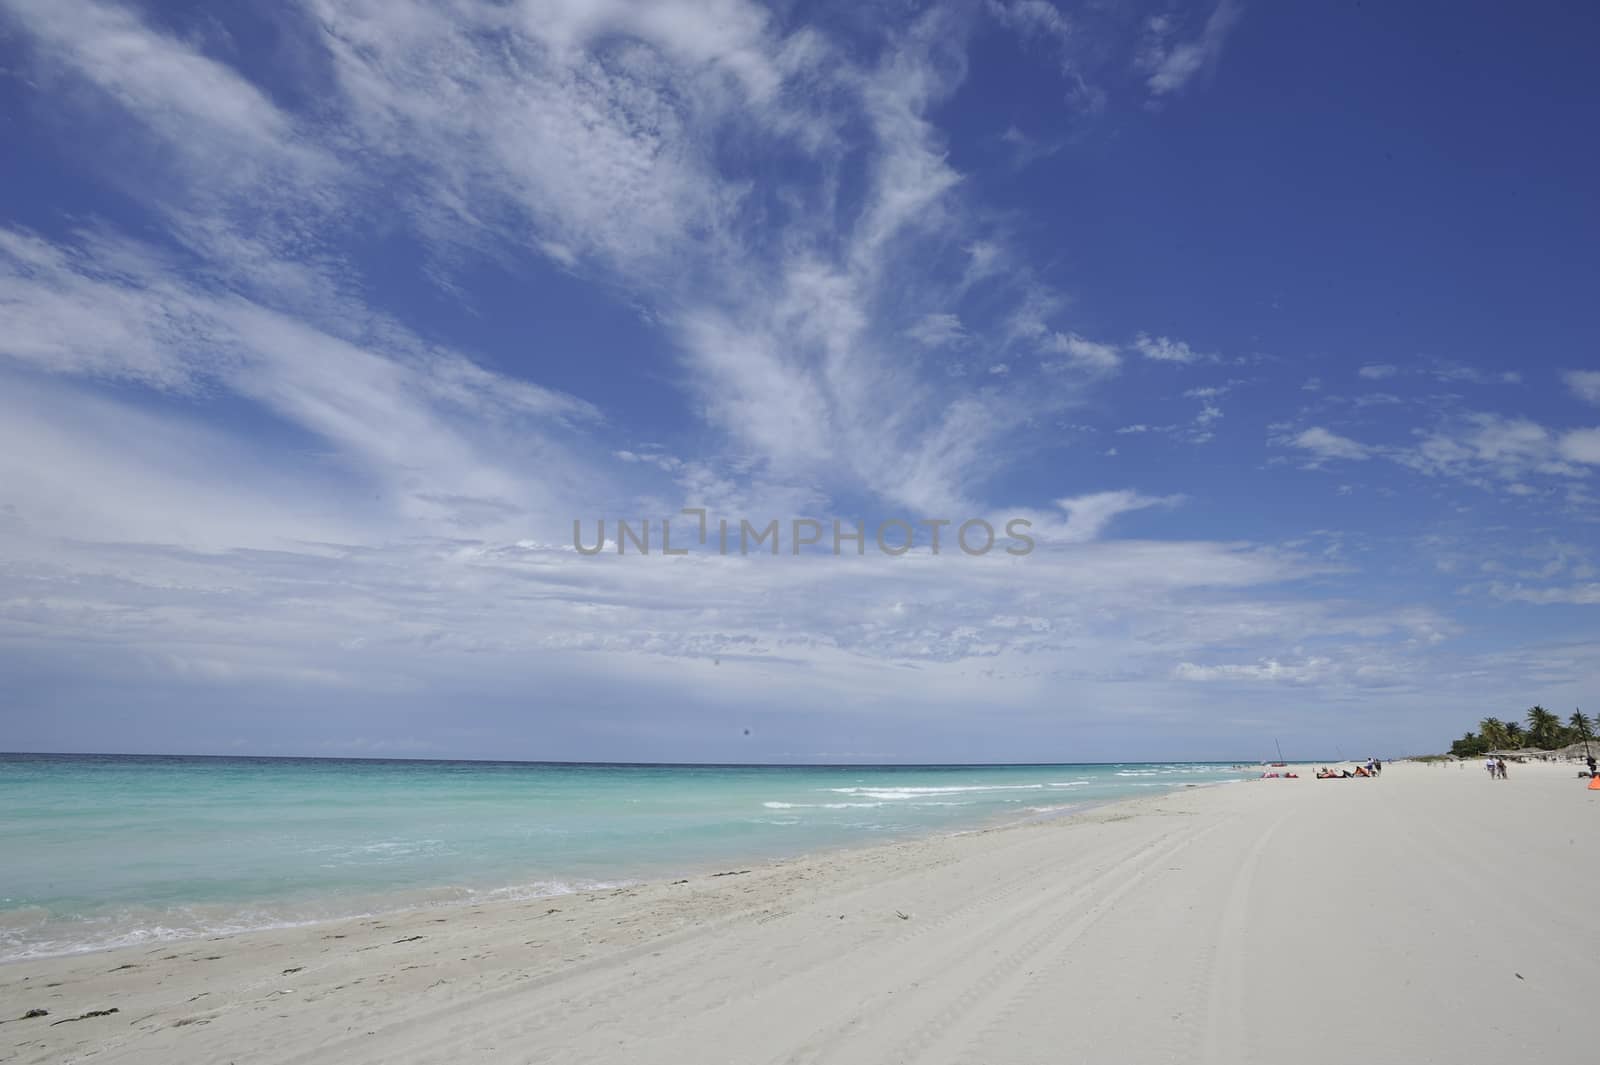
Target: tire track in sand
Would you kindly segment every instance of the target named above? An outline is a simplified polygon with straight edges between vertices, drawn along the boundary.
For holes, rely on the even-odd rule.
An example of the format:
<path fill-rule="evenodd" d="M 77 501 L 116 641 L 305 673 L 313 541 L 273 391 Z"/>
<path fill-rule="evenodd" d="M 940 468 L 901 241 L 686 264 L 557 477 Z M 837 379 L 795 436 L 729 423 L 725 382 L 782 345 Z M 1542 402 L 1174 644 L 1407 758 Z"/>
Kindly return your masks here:
<path fill-rule="evenodd" d="M 876 1046 L 858 1015 L 797 1051 L 776 1060 L 792 1065 L 803 1065 L 840 1056 L 846 1060 L 919 1062 L 949 1059 L 934 1052 L 941 1046 L 972 1038 L 1026 994 L 1033 981 L 1029 963 L 1047 965 L 1060 960 L 1070 946 L 1150 874 L 1153 869 L 1208 836 L 1218 825 L 1198 832 L 1180 829 L 1167 832 L 1066 890 L 1048 890 L 1024 911 L 996 913 L 994 924 L 1002 926 L 993 941 L 1002 952 L 973 976 L 971 956 L 955 950 L 946 964 L 928 967 L 944 975 L 932 982 L 923 981 L 909 1005 L 874 1003 L 898 1011 L 910 1009 L 933 1014 L 914 1028 L 910 1035 L 887 1046 Z M 889 1015 L 873 1017 L 874 1027 Z M 1036 919 L 1050 914 L 1041 928 Z M 868 1047 L 848 1045 L 857 1041 L 872 1045 Z"/>
<path fill-rule="evenodd" d="M 1252 895 L 1261 858 L 1276 832 L 1296 814 L 1291 809 L 1278 818 L 1257 838 L 1236 870 L 1227 901 L 1222 910 L 1213 939 L 1216 946 L 1215 961 L 1200 1060 L 1209 1065 L 1256 1060 L 1253 1047 L 1224 1046 L 1224 1032 L 1250 1032 L 1244 1021 L 1242 986 L 1243 958 L 1241 944 L 1245 941 Z"/>
<path fill-rule="evenodd" d="M 561 1019 L 581 1016 L 627 996 L 651 1001 L 663 1009 L 685 1009 L 688 997 L 705 996 L 710 989 L 696 974 L 716 969 L 718 960 L 748 950 L 748 942 L 738 933 L 740 926 L 753 926 L 770 914 L 768 907 L 757 905 L 596 958 L 569 965 L 429 1009 L 377 1029 L 386 1042 L 412 1031 L 423 1031 L 450 1015 L 434 1037 L 405 1046 L 406 1061 L 458 1061 L 465 1042 L 502 1045 Z M 1000 904 L 1013 895 L 1037 885 L 1038 877 L 1079 863 L 1071 852 L 1040 865 L 931 919 L 901 928 L 878 927 L 855 939 L 846 953 L 870 952 L 883 939 L 923 938 Z M 331 1058 L 348 1062 L 386 1059 L 366 1036 L 348 1036 L 303 1050 L 284 1060 L 290 1065 L 311 1065 Z M 820 909 L 849 909 L 857 897 L 880 889 L 882 884 L 869 880 L 843 895 L 811 900 L 785 918 L 812 916 Z M 826 948 L 808 958 L 786 955 L 782 979 L 800 979 L 819 966 L 839 962 L 839 950 Z M 495 1014 L 505 1000 L 527 996 L 532 1007 L 507 1020 Z M 709 955 L 671 949 L 722 931 Z M 782 917 L 764 927 L 777 930 L 786 923 Z"/>

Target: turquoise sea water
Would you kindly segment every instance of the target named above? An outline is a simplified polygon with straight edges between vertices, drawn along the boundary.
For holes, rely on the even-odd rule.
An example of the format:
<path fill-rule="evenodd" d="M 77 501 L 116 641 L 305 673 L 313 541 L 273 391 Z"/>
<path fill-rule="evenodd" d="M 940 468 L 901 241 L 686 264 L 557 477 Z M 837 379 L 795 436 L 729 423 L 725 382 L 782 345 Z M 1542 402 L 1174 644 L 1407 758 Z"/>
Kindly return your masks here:
<path fill-rule="evenodd" d="M 1169 764 L 943 767 L 726 767 L 118 756 L 0 755 L 0 961 L 483 898 L 550 895 L 862 843 L 1048 815 L 1157 788 L 1236 780 L 1245 775 L 1221 765 Z"/>

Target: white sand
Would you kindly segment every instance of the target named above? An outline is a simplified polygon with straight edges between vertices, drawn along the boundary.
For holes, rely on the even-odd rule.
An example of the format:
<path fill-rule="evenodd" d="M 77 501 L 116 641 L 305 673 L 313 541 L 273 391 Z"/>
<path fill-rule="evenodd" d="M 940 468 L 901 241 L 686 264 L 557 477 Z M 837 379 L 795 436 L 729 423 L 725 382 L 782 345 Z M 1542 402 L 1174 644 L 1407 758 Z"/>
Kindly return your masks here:
<path fill-rule="evenodd" d="M 1587 1060 L 1600 978 L 1600 792 L 1587 792 L 1570 767 L 1513 767 L 1509 782 L 1491 783 L 1482 769 L 1394 765 L 1379 780 L 1265 781 L 1165 794 L 1046 823 L 792 862 L 737 875 L 533 902 L 425 913 L 0 966 L 0 1019 L 45 1007 L 51 1016 L 0 1024 L 0 1060 L 24 1062 L 421 1062 L 816 1063 L 1494 1062 L 1498 1065 Z M 52 1026 L 50 1022 L 114 1006 L 112 1015 Z"/>

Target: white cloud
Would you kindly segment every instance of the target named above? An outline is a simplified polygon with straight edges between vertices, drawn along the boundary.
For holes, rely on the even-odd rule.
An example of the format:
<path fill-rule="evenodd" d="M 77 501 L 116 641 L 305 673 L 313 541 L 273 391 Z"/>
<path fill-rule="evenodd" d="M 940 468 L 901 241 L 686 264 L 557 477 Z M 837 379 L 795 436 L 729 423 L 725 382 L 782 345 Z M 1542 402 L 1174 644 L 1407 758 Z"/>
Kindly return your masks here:
<path fill-rule="evenodd" d="M 1072 21 L 1048 0 L 986 0 L 985 9 L 998 24 L 1017 35 L 1025 43 L 1041 42 L 1052 50 L 1058 67 L 1069 86 L 1067 100 L 1079 113 L 1096 114 L 1106 105 L 1106 90 L 1087 81 L 1079 55 L 1085 49 L 1075 46 L 1078 35 Z M 1019 158 L 1019 164 L 1056 151 L 1058 146 L 1025 150 L 1026 158 Z"/>
<path fill-rule="evenodd" d="M 1275 438 L 1275 442 L 1310 452 L 1319 460 L 1384 458 L 1406 468 L 1432 476 L 1450 477 L 1483 488 L 1494 488 L 1516 495 L 1531 495 L 1540 490 L 1529 481 L 1541 477 L 1580 480 L 1588 476 L 1588 467 L 1600 463 L 1600 429 L 1584 429 L 1556 432 L 1526 418 L 1477 411 L 1447 419 L 1432 428 L 1415 432 L 1415 442 L 1408 445 L 1367 445 L 1319 426 Z M 1577 497 L 1569 501 L 1581 505 Z"/>
<path fill-rule="evenodd" d="M 926 347 L 937 348 L 952 345 L 967 339 L 968 335 L 957 315 L 950 313 L 931 313 L 926 315 L 910 328 L 906 330 L 906 334 Z"/>
<path fill-rule="evenodd" d="M 34 45 L 99 88 L 135 117 L 182 150 L 213 157 L 208 167 L 225 167 L 270 151 L 275 157 L 306 161 L 307 148 L 294 142 L 292 123 L 265 95 L 225 65 L 204 56 L 176 38 L 150 30 L 131 10 L 88 0 L 7 0 L 7 8 L 27 30 Z"/>
<path fill-rule="evenodd" d="M 1357 372 L 1360 377 L 1370 380 L 1384 380 L 1395 376 L 1399 372 L 1398 368 L 1390 364 L 1369 364 L 1361 367 Z"/>
<path fill-rule="evenodd" d="M 1008 343 L 1020 341 L 1041 341 L 1051 336 L 1050 318 L 1061 310 L 1065 302 L 1059 295 L 1042 286 L 1035 284 L 1026 288 L 1020 301 L 1007 318 L 1005 324 L 1005 338 Z"/>
<path fill-rule="evenodd" d="M 1058 140 L 1039 140 L 1027 135 L 1015 125 L 1010 125 L 1001 136 L 1000 140 L 1011 152 L 1013 166 L 1018 170 L 1036 161 L 1053 156 L 1065 147 L 1065 142 Z"/>
<path fill-rule="evenodd" d="M 1084 542 L 1098 539 L 1110 523 L 1120 515 L 1154 507 L 1171 507 L 1183 502 L 1179 496 L 1157 497 L 1145 496 L 1130 490 L 1119 490 L 1057 500 L 1057 506 L 1067 513 L 1068 519 L 1062 538 L 1067 542 Z"/>
<path fill-rule="evenodd" d="M 1438 381 L 1449 383 L 1462 383 L 1480 385 L 1517 384 L 1522 382 L 1521 375 L 1515 371 L 1495 372 L 1476 367 L 1449 361 L 1437 361 L 1427 372 Z"/>
<path fill-rule="evenodd" d="M 1122 364 L 1117 348 L 1112 345 L 1091 341 L 1075 333 L 1057 333 L 1051 335 L 1041 346 L 1041 350 L 1066 355 L 1069 364 L 1092 371 L 1108 372 L 1116 370 Z"/>
<path fill-rule="evenodd" d="M 1600 465 L 1600 427 L 1572 431 L 1562 434 L 1559 441 L 1559 451 L 1562 457 L 1570 461 L 1593 465 Z"/>
<path fill-rule="evenodd" d="M 364 542 L 385 534 L 392 520 L 386 503 L 339 497 L 344 480 L 340 472 L 316 461 L 289 462 L 271 447 L 252 443 L 178 413 L 159 415 L 73 387 L 66 381 L 0 373 L 0 491 L 8 513 L 33 535 L 68 538 L 79 541 L 186 545 L 203 550 L 280 548 L 314 542 Z M 0 542 L 12 544 L 14 531 L 0 519 Z"/>
<path fill-rule="evenodd" d="M 736 195 L 708 169 L 699 138 L 733 107 L 729 92 L 749 93 L 752 116 L 803 135 L 798 117 L 766 104 L 782 79 L 786 43 L 770 35 L 765 14 L 747 3 L 558 4 L 537 13 L 526 7 L 445 11 L 423 4 L 400 0 L 382 5 L 317 4 L 317 13 L 354 138 L 404 170 L 424 193 L 404 206 L 442 240 L 495 240 L 508 214 L 569 265 L 593 260 L 631 277 L 652 276 L 698 232 L 706 247 L 715 247 L 737 205 Z M 610 32 L 645 42 L 661 62 L 611 60 L 586 51 L 587 43 Z M 693 68 L 702 76 L 678 78 Z"/>
<path fill-rule="evenodd" d="M 640 677 L 671 707 L 707 679 L 695 667 L 720 656 L 724 672 L 706 698 L 746 700 L 778 678 L 811 676 L 811 689 L 897 706 L 911 690 L 938 703 L 967 698 L 975 690 L 964 663 L 1021 671 L 1047 660 L 1052 670 L 1089 680 L 1111 669 L 1134 668 L 1148 655 L 1202 653 L 1225 630 L 1236 640 L 1243 615 L 1276 635 L 1343 630 L 1351 623 L 1278 603 L 1182 604 L 1196 589 L 1242 593 L 1315 571 L 1292 559 L 1238 546 L 1171 543 L 1042 543 L 1019 582 L 1016 559 L 949 557 L 794 559 L 577 557 L 570 547 L 419 541 L 360 548 L 298 546 L 269 552 L 217 552 L 18 541 L 15 557 L 26 564 L 0 575 L 0 628 L 26 623 L 34 634 L 94 641 L 105 658 L 121 651 L 204 665 L 205 681 L 277 686 L 273 665 L 294 666 L 296 684 L 356 685 L 398 694 L 427 690 L 440 673 L 467 673 L 492 690 L 520 691 L 531 668 L 555 691 L 576 674 L 599 670 L 614 692 Z M 886 675 L 885 662 L 923 664 L 913 675 Z M 998 686 L 1022 696 L 1032 685 Z"/>
<path fill-rule="evenodd" d="M 1327 676 L 1333 663 L 1327 658 L 1311 657 L 1297 663 L 1288 663 L 1275 659 L 1264 659 L 1254 663 L 1203 665 L 1187 662 L 1180 663 L 1174 672 L 1179 679 L 1204 682 L 1217 681 L 1272 682 L 1295 684 L 1315 683 Z"/>
<path fill-rule="evenodd" d="M 1187 343 L 1165 337 L 1154 337 L 1141 333 L 1135 338 L 1134 347 L 1146 357 L 1153 360 L 1180 363 L 1191 363 L 1207 357 L 1193 350 Z"/>
<path fill-rule="evenodd" d="M 333 220 L 360 219 L 359 182 L 337 168 L 279 167 L 280 158 L 359 159 L 400 195 L 398 213 L 446 262 L 466 249 L 495 255 L 535 248 L 564 267 L 615 281 L 674 334 L 706 413 L 738 443 L 779 471 L 840 472 L 842 484 L 945 507 L 959 501 L 972 474 L 989 472 L 1001 441 L 1034 414 L 1076 400 L 1079 385 L 1066 378 L 985 393 L 923 377 L 903 362 L 879 311 L 909 285 L 928 290 L 929 252 L 970 227 L 953 195 L 961 182 L 926 112 L 961 82 L 963 22 L 937 9 L 890 33 L 880 58 L 854 63 L 812 29 L 783 30 L 763 7 L 738 0 L 642 5 L 616 0 L 533 9 L 519 4 L 443 14 L 423 3 L 314 5 L 332 81 L 320 128 L 285 115 L 238 75 L 120 10 L 78 0 L 67 6 L 26 5 L 53 62 L 112 87 L 117 105 L 145 117 L 157 152 L 192 151 L 197 161 L 186 210 L 172 216 L 213 275 L 236 280 L 261 306 L 249 323 L 257 333 L 288 335 L 275 314 L 369 327 L 371 314 L 315 264 L 320 232 Z M 140 278 L 116 286 L 27 281 L 27 295 L 42 311 L 11 345 L 16 357 L 80 361 L 78 372 L 106 372 L 84 361 L 115 350 L 114 372 L 171 388 L 219 377 L 171 354 L 168 333 L 226 336 L 238 321 L 217 322 L 216 307 L 141 267 Z M 732 134 L 807 160 L 762 213 L 763 252 L 750 251 L 749 182 L 719 172 L 711 146 Z M 1001 269 L 997 243 L 969 231 L 960 242 L 964 277 L 951 296 Z M 250 206 L 266 197 L 278 215 L 311 217 L 298 249 L 246 222 Z M 329 410 L 257 382 L 249 394 L 330 431 Z M 868 177 L 859 211 L 834 210 L 829 174 L 849 165 Z M 1076 367 L 1103 370 L 1115 364 L 1115 349 L 1068 337 L 1062 351 Z M 925 342 L 955 342 L 964 328 L 954 311 L 935 311 L 911 330 Z M 261 167 L 205 161 L 221 136 L 247 144 Z M 1007 7 L 1009 14 L 1048 30 L 1049 5 Z M 85 295 L 102 302 L 90 317 L 63 301 Z M 51 333 L 76 317 L 71 344 Z M 451 386 L 459 393 L 465 360 L 455 358 Z M 479 399 L 515 391 L 503 380 Z M 129 68 L 97 63 L 104 52 Z"/>
<path fill-rule="evenodd" d="M 1220 56 L 1228 35 L 1242 12 L 1235 0 L 1220 0 L 1197 37 L 1184 41 L 1176 40 L 1178 29 L 1172 15 L 1159 15 L 1147 20 L 1144 39 L 1135 66 L 1147 76 L 1146 84 L 1153 99 L 1180 92 L 1199 74 L 1214 67 Z"/>
<path fill-rule="evenodd" d="M 1275 655 L 1260 657 L 1253 661 L 1209 664 L 1183 661 L 1173 671 L 1178 680 L 1215 684 L 1229 684 L 1244 688 L 1288 686 L 1343 690 L 1355 696 L 1378 689 L 1400 695 L 1416 686 L 1407 654 L 1397 654 L 1380 644 L 1365 645 L 1322 640 L 1320 653 L 1296 648 L 1294 657 Z M 1390 638 L 1417 646 L 1430 644 L 1431 622 L 1423 618 L 1419 624 L 1402 623 L 1393 627 Z"/>
<path fill-rule="evenodd" d="M 1396 461 L 1423 472 L 1463 477 L 1491 477 L 1506 482 L 1520 481 L 1531 475 L 1570 476 L 1578 471 L 1559 454 L 1557 438 L 1547 429 L 1527 419 L 1488 413 L 1474 413 L 1463 416 L 1455 423 L 1424 433 L 1415 448 L 1396 452 Z"/>
<path fill-rule="evenodd" d="M 1071 37 L 1071 27 L 1066 17 L 1052 4 L 1043 0 L 987 0 L 986 9 L 1001 25 L 1026 37 L 1037 36 L 1064 42 Z"/>
<path fill-rule="evenodd" d="M 1289 441 L 1294 446 L 1311 452 L 1320 459 L 1342 459 L 1359 460 L 1368 458 L 1373 453 L 1369 447 L 1346 437 L 1341 436 L 1321 427 L 1314 427 L 1304 430 Z"/>
<path fill-rule="evenodd" d="M 1573 371 L 1564 374 L 1564 380 L 1572 394 L 1583 401 L 1600 406 L 1600 371 Z"/>
<path fill-rule="evenodd" d="M 129 380 L 163 389 L 197 394 L 219 386 L 326 440 L 345 461 L 385 483 L 407 519 L 476 524 L 469 512 L 501 516 L 550 504 L 555 493 L 587 479 L 579 459 L 551 430 L 596 419 L 598 412 L 582 400 L 484 370 L 459 353 L 433 348 L 391 323 L 384 326 L 384 350 L 371 350 L 239 297 L 212 294 L 175 280 L 164 259 L 135 244 L 85 236 L 81 247 L 49 245 L 21 234 L 0 230 L 0 300 L 19 309 L 9 333 L 0 338 L 0 354 L 52 373 Z M 539 477 L 506 464 L 516 455 L 541 457 Z M 514 451 L 492 440 L 498 427 L 515 427 L 519 438 Z"/>
<path fill-rule="evenodd" d="M 1562 587 L 1545 587 L 1535 588 L 1497 583 L 1491 585 L 1490 592 L 1498 599 L 1544 605 L 1560 604 L 1583 605 L 1600 605 L 1600 583 L 1590 582 Z"/>
<path fill-rule="evenodd" d="M 990 278 L 999 271 L 1006 257 L 1003 247 L 997 241 L 978 239 L 965 246 L 963 250 L 967 257 L 961 286 L 964 290 L 981 281 Z"/>

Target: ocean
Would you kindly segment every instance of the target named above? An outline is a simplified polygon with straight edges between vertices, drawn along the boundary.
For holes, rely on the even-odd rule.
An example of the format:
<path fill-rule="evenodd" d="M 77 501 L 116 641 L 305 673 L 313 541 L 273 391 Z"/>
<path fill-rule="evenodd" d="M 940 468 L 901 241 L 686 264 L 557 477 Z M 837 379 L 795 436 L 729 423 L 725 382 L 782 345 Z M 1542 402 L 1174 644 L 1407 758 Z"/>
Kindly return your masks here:
<path fill-rule="evenodd" d="M 1054 815 L 1155 789 L 1238 780 L 1246 775 L 1225 765 L 1192 763 L 996 766 L 692 766 L 207 757 L 0 754 L 0 961 L 295 924 L 419 906 L 550 895 L 707 871 L 846 846 Z"/>

